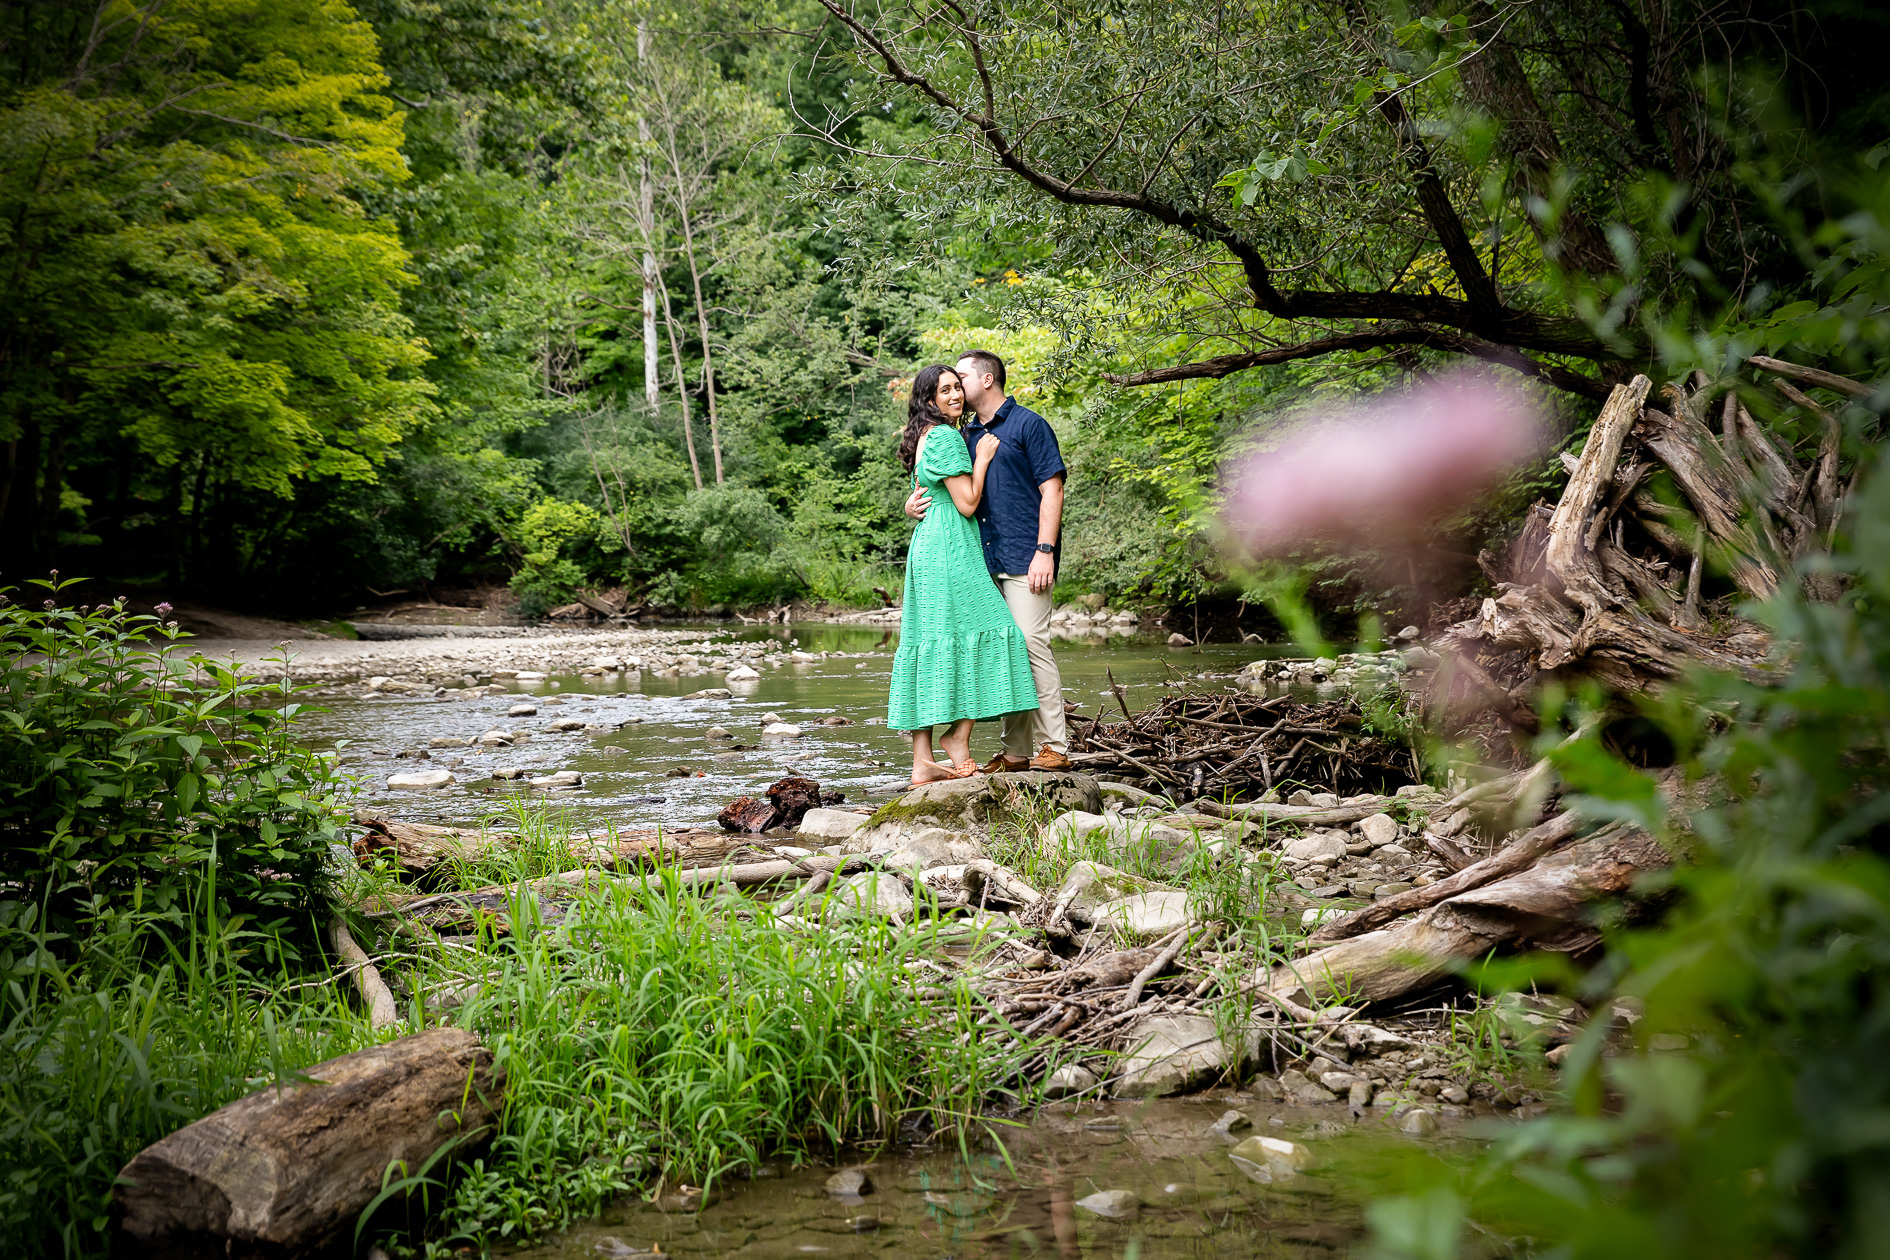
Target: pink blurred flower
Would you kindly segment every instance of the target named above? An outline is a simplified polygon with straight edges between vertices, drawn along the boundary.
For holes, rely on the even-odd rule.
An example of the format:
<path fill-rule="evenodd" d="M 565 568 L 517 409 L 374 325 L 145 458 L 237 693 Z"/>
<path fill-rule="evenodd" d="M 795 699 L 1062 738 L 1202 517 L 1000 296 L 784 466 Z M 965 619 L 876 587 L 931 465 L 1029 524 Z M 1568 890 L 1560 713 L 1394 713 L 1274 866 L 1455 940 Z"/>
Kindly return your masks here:
<path fill-rule="evenodd" d="M 1539 406 L 1526 393 L 1467 372 L 1318 415 L 1275 449 L 1250 457 L 1232 471 L 1225 515 L 1235 535 L 1257 555 L 1274 554 L 1312 540 L 1348 541 L 1386 548 L 1418 540 L 1441 513 L 1463 507 L 1544 449 L 1546 432 Z"/>

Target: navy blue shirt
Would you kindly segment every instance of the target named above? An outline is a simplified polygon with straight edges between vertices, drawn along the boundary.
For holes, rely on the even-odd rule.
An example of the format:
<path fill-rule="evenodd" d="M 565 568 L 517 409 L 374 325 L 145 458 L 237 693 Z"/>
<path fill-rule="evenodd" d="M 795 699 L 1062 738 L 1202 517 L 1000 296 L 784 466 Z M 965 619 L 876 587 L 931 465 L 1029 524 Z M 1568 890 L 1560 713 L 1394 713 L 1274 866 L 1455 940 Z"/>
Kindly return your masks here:
<path fill-rule="evenodd" d="M 987 470 L 983 498 L 977 512 L 987 568 L 991 574 L 1025 575 L 1036 553 L 1043 483 L 1067 472 L 1054 431 L 1043 417 L 1008 396 L 987 426 L 972 412 L 961 426 L 968 449 L 975 459 L 976 446 L 987 432 L 1000 438 L 1000 446 Z M 1060 536 L 1052 557 L 1053 566 L 1060 562 Z"/>

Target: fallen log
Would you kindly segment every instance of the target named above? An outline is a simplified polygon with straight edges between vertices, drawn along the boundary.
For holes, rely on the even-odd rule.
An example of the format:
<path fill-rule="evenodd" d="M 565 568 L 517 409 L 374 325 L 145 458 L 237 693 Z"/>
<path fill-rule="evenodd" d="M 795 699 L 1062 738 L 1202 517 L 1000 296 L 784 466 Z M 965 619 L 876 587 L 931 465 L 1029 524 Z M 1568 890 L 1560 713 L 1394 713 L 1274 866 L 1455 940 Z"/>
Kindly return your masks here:
<path fill-rule="evenodd" d="M 1193 806 L 1209 816 L 1229 821 L 1262 824 L 1288 823 L 1297 826 L 1339 826 L 1363 820 L 1395 803 L 1395 798 L 1377 797 L 1371 801 L 1348 806 L 1328 807 L 1263 804 L 1229 806 L 1205 799 L 1195 802 Z"/>
<path fill-rule="evenodd" d="M 346 1243 L 359 1215 L 379 1193 L 391 1164 L 403 1174 L 415 1174 L 448 1145 L 456 1158 L 488 1139 L 502 1100 L 503 1072 L 473 1034 L 458 1028 L 437 1028 L 322 1062 L 304 1070 L 305 1083 L 269 1085 L 152 1144 L 125 1165 L 112 1192 L 122 1251 L 147 1257 L 226 1256 L 290 1258 L 312 1256 Z"/>
<path fill-rule="evenodd" d="M 517 847 L 518 837 L 511 833 L 447 827 L 382 818 L 358 811 L 351 820 L 365 832 L 352 843 L 357 859 L 365 863 L 384 857 L 391 858 L 402 874 L 422 884 L 443 875 L 452 864 L 496 857 Z M 571 836 L 566 845 L 574 858 L 599 866 L 634 867 L 718 856 L 740 842 L 718 831 L 650 829 L 607 834 Z"/>
<path fill-rule="evenodd" d="M 1340 942 L 1261 974 L 1265 990 L 1289 998 L 1302 990 L 1316 999 L 1344 996 L 1352 1005 L 1400 998 L 1495 950 L 1527 947 L 1568 949 L 1597 939 L 1585 916 L 1590 903 L 1627 891 L 1641 874 L 1669 865 L 1668 851 L 1648 833 L 1616 823 L 1568 847 L 1554 851 L 1524 871 L 1441 902 L 1407 922 Z"/>
<path fill-rule="evenodd" d="M 1471 864 L 1436 883 L 1402 892 L 1322 925 L 1306 939 L 1310 945 L 1352 938 L 1390 923 L 1408 913 L 1426 908 L 1530 867 L 1574 836 L 1578 821 L 1573 811 L 1567 811 L 1527 832 L 1494 855 Z M 1448 846 L 1449 841 L 1427 835 L 1427 841 L 1435 839 Z"/>

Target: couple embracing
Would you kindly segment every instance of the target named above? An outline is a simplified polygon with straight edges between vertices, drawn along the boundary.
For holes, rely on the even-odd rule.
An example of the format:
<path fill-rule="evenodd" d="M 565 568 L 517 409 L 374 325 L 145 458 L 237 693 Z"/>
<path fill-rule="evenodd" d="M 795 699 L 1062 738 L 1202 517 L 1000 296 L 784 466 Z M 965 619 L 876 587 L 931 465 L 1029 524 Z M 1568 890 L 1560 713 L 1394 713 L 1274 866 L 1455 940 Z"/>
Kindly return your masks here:
<path fill-rule="evenodd" d="M 1065 468 L 1054 432 L 1043 418 L 1005 394 L 1006 365 L 995 353 L 971 349 L 952 366 L 927 366 L 915 379 L 898 455 L 914 481 L 905 512 L 919 522 L 908 555 L 900 644 L 893 667 L 887 724 L 912 740 L 914 784 L 1006 771 L 1069 768 L 1062 688 L 1048 635 L 1059 550 Z M 1002 751 L 981 768 L 970 753 L 973 723 L 1000 718 Z M 933 727 L 946 726 L 940 744 L 950 767 L 933 759 Z"/>

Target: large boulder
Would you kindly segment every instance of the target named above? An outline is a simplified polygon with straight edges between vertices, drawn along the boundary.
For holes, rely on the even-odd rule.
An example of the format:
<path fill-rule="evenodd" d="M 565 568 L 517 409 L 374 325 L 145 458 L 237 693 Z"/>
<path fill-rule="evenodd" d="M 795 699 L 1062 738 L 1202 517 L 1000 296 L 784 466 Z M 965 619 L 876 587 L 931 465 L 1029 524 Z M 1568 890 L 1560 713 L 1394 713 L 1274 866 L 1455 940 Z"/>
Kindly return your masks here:
<path fill-rule="evenodd" d="M 867 824 L 868 816 L 843 810 L 824 808 L 812 808 L 800 820 L 798 833 L 801 838 L 828 843 L 844 841 Z"/>
<path fill-rule="evenodd" d="M 858 915 L 902 918 L 912 910 L 912 898 L 907 886 L 897 875 L 890 872 L 867 871 L 839 880 L 833 885 L 829 902 L 829 913 L 838 912 L 841 916 Z"/>
<path fill-rule="evenodd" d="M 1289 843 L 1284 850 L 1284 857 L 1299 860 L 1310 860 L 1325 857 L 1342 859 L 1347 856 L 1348 850 L 1344 834 L 1336 831 L 1320 831 L 1304 836 Z"/>
<path fill-rule="evenodd" d="M 884 851 L 883 864 L 888 869 L 915 869 L 921 871 L 936 867 L 967 864 L 985 856 L 983 848 L 976 837 L 967 832 L 953 832 L 941 827 L 927 827 L 915 833 L 899 836 L 889 849 Z"/>

